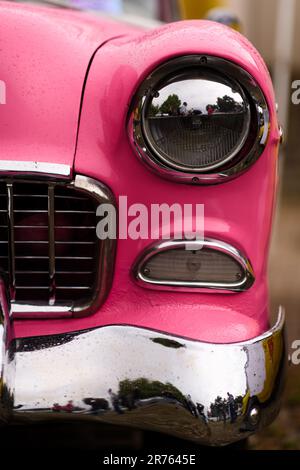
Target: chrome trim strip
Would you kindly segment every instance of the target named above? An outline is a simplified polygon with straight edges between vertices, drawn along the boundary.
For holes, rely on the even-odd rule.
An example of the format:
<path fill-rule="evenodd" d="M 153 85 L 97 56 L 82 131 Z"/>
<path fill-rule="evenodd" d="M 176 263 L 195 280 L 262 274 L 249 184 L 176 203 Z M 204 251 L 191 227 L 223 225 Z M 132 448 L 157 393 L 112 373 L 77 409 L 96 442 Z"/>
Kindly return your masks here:
<path fill-rule="evenodd" d="M 11 301 L 15 299 L 16 278 L 15 275 L 15 246 L 14 231 L 15 227 L 14 220 L 14 209 L 13 190 L 13 186 L 10 182 L 7 185 L 8 206 L 8 222 L 9 226 L 8 237 L 8 251 L 9 273 L 10 291 L 10 295 Z"/>
<path fill-rule="evenodd" d="M 194 54 L 174 58 L 164 63 L 154 70 L 141 84 L 134 98 L 129 111 L 127 128 L 130 140 L 138 156 L 149 168 L 162 177 L 184 183 L 195 184 L 213 184 L 225 182 L 240 175 L 256 162 L 264 150 L 268 140 L 270 124 L 270 117 L 267 102 L 259 86 L 248 72 L 233 62 L 215 56 Z M 204 172 L 194 171 L 190 169 L 182 170 L 173 168 L 174 165 L 168 165 L 158 153 L 149 144 L 143 130 L 143 116 L 148 97 L 154 92 L 157 85 L 170 74 L 175 74 L 187 67 L 197 67 L 209 68 L 222 73 L 236 81 L 249 96 L 251 102 L 255 108 L 257 124 L 257 135 L 250 151 L 245 155 L 239 158 L 238 156 L 232 159 L 232 164 L 224 165 L 214 170 Z"/>
<path fill-rule="evenodd" d="M 4 160 L 0 160 L 0 172 L 19 173 L 24 177 L 24 173 L 28 173 L 32 174 L 37 173 L 48 175 L 54 175 L 59 176 L 70 177 L 71 173 L 71 167 L 65 164 L 53 163 L 33 161 L 22 161 Z"/>
<path fill-rule="evenodd" d="M 253 269 L 250 262 L 238 249 L 223 241 L 208 238 L 204 240 L 167 240 L 156 242 L 150 246 L 142 253 L 134 264 L 132 271 L 134 279 L 140 286 L 152 289 L 164 290 L 201 292 L 214 293 L 223 293 L 242 292 L 249 289 L 253 284 L 255 280 Z M 213 250 L 219 251 L 228 255 L 235 259 L 243 269 L 244 273 L 244 278 L 234 283 L 214 283 L 210 282 L 169 280 L 163 279 L 160 280 L 152 279 L 143 272 L 143 268 L 148 260 L 157 254 L 172 249 L 183 249 L 197 251 L 203 248 L 209 248 Z"/>
<path fill-rule="evenodd" d="M 53 305 L 55 302 L 55 214 L 54 191 L 54 185 L 50 184 L 48 187 L 48 236 L 49 258 L 49 283 L 50 295 L 49 297 L 50 305 Z"/>
<path fill-rule="evenodd" d="M 53 336 L 17 339 L 8 346 L 3 354 L 2 396 L 1 417 L 12 422 L 41 421 L 64 419 L 81 419 L 134 427 L 162 432 L 207 445 L 225 445 L 240 440 L 270 424 L 279 411 L 284 369 L 286 361 L 284 343 L 284 311 L 280 309 L 276 325 L 268 331 L 250 340 L 226 344 L 207 343 L 149 329 L 126 325 L 113 325 L 82 331 Z"/>
<path fill-rule="evenodd" d="M 97 275 L 95 282 L 96 287 L 92 310 L 95 311 L 104 303 L 110 290 L 112 284 L 116 250 L 116 240 L 109 238 L 98 244 L 99 254 L 98 252 L 99 265 Z M 104 203 L 108 204 L 112 204 L 116 207 L 115 199 L 112 193 L 107 186 L 91 178 L 81 175 L 76 175 L 73 185 L 76 189 L 93 195 L 98 200 L 99 205 Z M 89 305 L 81 307 L 73 307 L 74 316 L 85 316 L 90 309 Z"/>
<path fill-rule="evenodd" d="M 12 318 L 26 318 L 24 319 L 33 318 L 63 318 L 72 316 L 72 305 L 43 305 L 31 304 L 17 303 L 15 302 L 10 304 L 10 314 Z"/>

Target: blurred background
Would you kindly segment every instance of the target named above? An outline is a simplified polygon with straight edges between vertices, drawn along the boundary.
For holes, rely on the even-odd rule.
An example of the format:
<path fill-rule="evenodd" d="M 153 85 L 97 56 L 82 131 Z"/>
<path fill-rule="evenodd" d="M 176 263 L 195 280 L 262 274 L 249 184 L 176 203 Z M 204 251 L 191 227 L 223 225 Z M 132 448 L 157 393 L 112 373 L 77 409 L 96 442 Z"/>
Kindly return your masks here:
<path fill-rule="evenodd" d="M 273 79 L 278 105 L 279 119 L 284 130 L 285 139 L 281 148 L 280 161 L 280 179 L 278 205 L 273 235 L 269 268 L 270 275 L 271 309 L 274 320 L 279 304 L 286 308 L 289 354 L 293 340 L 300 340 L 300 215 L 300 157 L 299 153 L 300 141 L 299 135 L 300 127 L 300 103 L 292 102 L 292 96 L 295 91 L 296 80 L 300 80 L 300 55 L 297 48 L 300 44 L 300 1 L 294 0 L 71 0 L 61 0 L 56 2 L 41 1 L 37 3 L 57 3 L 62 5 L 91 10 L 98 14 L 113 14 L 127 21 L 139 22 L 147 27 L 155 26 L 162 22 L 167 22 L 182 19 L 207 18 L 220 21 L 242 32 L 255 46 L 266 61 Z M 250 439 L 250 448 L 255 449 L 300 449 L 300 365 L 291 365 L 288 369 L 288 378 L 283 407 L 279 417 L 276 422 L 263 432 Z M 68 426 L 67 430 L 60 428 L 63 435 L 68 434 L 71 448 L 76 440 L 80 440 L 80 433 Z M 130 438 L 139 447 L 141 437 L 131 431 Z M 120 437 L 120 445 L 127 445 L 129 434 Z M 92 433 L 96 442 L 98 430 Z M 106 443 L 110 442 L 110 432 L 106 437 Z M 60 441 L 58 432 L 56 445 Z M 91 439 L 89 446 L 94 447 Z"/>

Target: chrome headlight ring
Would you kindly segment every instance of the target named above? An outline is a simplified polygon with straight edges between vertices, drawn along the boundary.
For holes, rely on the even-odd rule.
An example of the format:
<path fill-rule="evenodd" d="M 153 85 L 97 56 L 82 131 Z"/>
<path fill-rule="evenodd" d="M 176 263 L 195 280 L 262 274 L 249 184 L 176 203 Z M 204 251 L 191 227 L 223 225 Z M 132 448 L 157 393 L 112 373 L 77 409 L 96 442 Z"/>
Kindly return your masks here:
<path fill-rule="evenodd" d="M 151 169 L 163 177 L 185 183 L 200 184 L 214 184 L 224 182 L 238 176 L 255 163 L 262 153 L 268 140 L 270 123 L 268 106 L 262 91 L 251 75 L 237 64 L 218 57 L 205 55 L 188 55 L 172 59 L 155 69 L 144 81 L 139 88 L 134 98 L 130 111 L 128 126 L 130 137 L 139 156 Z M 203 73 L 204 78 L 206 73 L 218 76 L 227 87 L 231 86 L 233 91 L 242 97 L 250 115 L 250 122 L 246 119 L 241 138 L 235 147 L 224 158 L 217 162 L 202 168 L 182 165 L 172 161 L 153 144 L 145 118 L 147 109 L 158 95 L 158 90 L 183 75 L 187 76 L 196 72 Z"/>

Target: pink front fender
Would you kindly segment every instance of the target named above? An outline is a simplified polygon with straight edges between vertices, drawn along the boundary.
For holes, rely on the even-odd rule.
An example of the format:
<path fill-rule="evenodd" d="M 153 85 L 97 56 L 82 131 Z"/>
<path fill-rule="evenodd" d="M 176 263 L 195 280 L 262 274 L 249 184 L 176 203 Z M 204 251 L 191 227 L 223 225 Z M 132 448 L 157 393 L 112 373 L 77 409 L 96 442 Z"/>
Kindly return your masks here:
<path fill-rule="evenodd" d="M 228 28 L 211 22 L 193 21 L 171 24 L 156 30 L 109 42 L 96 54 L 87 79 L 81 115 L 74 171 L 78 173 L 88 175 L 107 184 L 116 196 L 128 195 L 128 204 L 139 202 L 148 206 L 152 203 L 205 204 L 205 236 L 223 240 L 242 250 L 252 263 L 256 279 L 249 291 L 238 294 L 210 294 L 152 291 L 136 286 L 129 275 L 135 259 L 150 242 L 146 240 L 118 240 L 118 245 L 113 287 L 104 306 L 92 316 L 81 319 L 15 322 L 15 332 L 17 336 L 41 335 L 59 333 L 112 324 L 125 324 L 161 330 L 173 334 L 205 341 L 224 343 L 247 340 L 265 331 L 268 326 L 268 294 L 266 269 L 277 175 L 277 160 L 279 136 L 273 90 L 269 74 L 259 54 L 244 37 Z M 270 115 L 270 131 L 268 143 L 262 156 L 246 173 L 228 183 L 212 186 L 190 186 L 167 181 L 152 173 L 140 162 L 130 144 L 126 128 L 126 118 L 133 95 L 141 82 L 156 66 L 172 57 L 194 53 L 215 55 L 233 61 L 248 71 L 260 86 L 268 103 Z"/>

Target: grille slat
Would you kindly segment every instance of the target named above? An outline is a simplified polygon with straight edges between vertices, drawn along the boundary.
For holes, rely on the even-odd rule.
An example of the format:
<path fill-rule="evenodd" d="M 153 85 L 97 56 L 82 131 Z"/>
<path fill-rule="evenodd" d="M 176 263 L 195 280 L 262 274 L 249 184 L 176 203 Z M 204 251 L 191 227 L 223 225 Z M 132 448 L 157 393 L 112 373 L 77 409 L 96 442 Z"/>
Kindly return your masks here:
<path fill-rule="evenodd" d="M 57 286 L 56 289 L 61 290 L 70 290 L 74 289 L 79 290 L 89 290 L 92 288 L 89 286 Z M 16 288 L 19 289 L 26 289 L 41 290 L 45 290 L 49 289 L 49 286 L 27 286 L 17 285 Z"/>
<path fill-rule="evenodd" d="M 23 228 L 21 229 L 27 228 L 34 229 L 39 228 L 37 229 L 44 228 L 48 228 L 48 226 L 46 225 L 38 225 L 40 226 L 34 225 L 16 225 L 13 227 L 18 228 Z"/>
<path fill-rule="evenodd" d="M 82 241 L 55 241 L 54 243 L 60 245 L 58 244 L 69 245 L 95 245 L 95 242 L 89 241 L 86 242 Z M 15 241 L 15 244 L 48 244 L 48 241 L 32 240 L 21 241 L 17 240 L 19 241 Z M 0 244 L 6 244 L 9 242 L 5 241 L 0 241 Z"/>
<path fill-rule="evenodd" d="M 56 244 L 68 245 L 72 244 L 75 245 L 95 245 L 95 242 L 91 241 L 59 241 L 55 241 Z"/>
<path fill-rule="evenodd" d="M 59 213 L 66 214 L 94 214 L 94 211 L 86 211 L 72 210 L 66 211 L 68 210 L 56 210 L 57 215 L 58 213 L 61 214 Z"/>
<path fill-rule="evenodd" d="M 15 266 L 15 248 L 14 225 L 14 205 L 13 190 L 13 186 L 10 182 L 7 186 L 7 198 L 8 196 L 7 204 L 8 224 L 9 230 L 9 234 L 8 238 L 9 242 L 8 249 L 8 263 L 9 267 L 10 289 L 10 296 L 13 301 L 16 296 L 15 285 L 16 287 Z"/>
<path fill-rule="evenodd" d="M 66 226 L 60 226 L 56 225 L 55 228 L 60 229 L 67 229 L 65 228 L 74 229 L 90 229 L 95 230 L 96 226 L 68 226 L 70 227 Z"/>
<path fill-rule="evenodd" d="M 17 269 L 16 274 L 49 274 L 48 271 L 24 271 L 18 270 Z M 77 275 L 75 274 L 81 275 L 86 275 L 95 273 L 92 271 L 74 271 L 73 270 L 72 275 Z M 68 271 L 56 271 L 56 273 L 57 275 L 62 274 L 68 274 L 69 276 L 70 272 Z M 6 273 L 8 273 L 7 270 Z"/>
<path fill-rule="evenodd" d="M 27 181 L 0 181 L 0 268 L 3 276 L 8 284 L 11 302 L 19 304 L 24 303 L 44 306 L 67 305 L 67 306 L 86 305 L 94 300 L 97 282 L 101 282 L 98 271 L 99 265 L 100 242 L 96 236 L 96 209 L 99 203 L 99 199 L 87 192 L 63 184 Z M 22 316 L 18 307 L 18 317 Z"/>
<path fill-rule="evenodd" d="M 49 302 L 52 306 L 55 302 L 55 292 L 56 288 L 55 281 L 55 203 L 54 186 L 49 184 L 48 189 L 48 224 L 49 258 L 49 275 L 50 287 Z"/>

